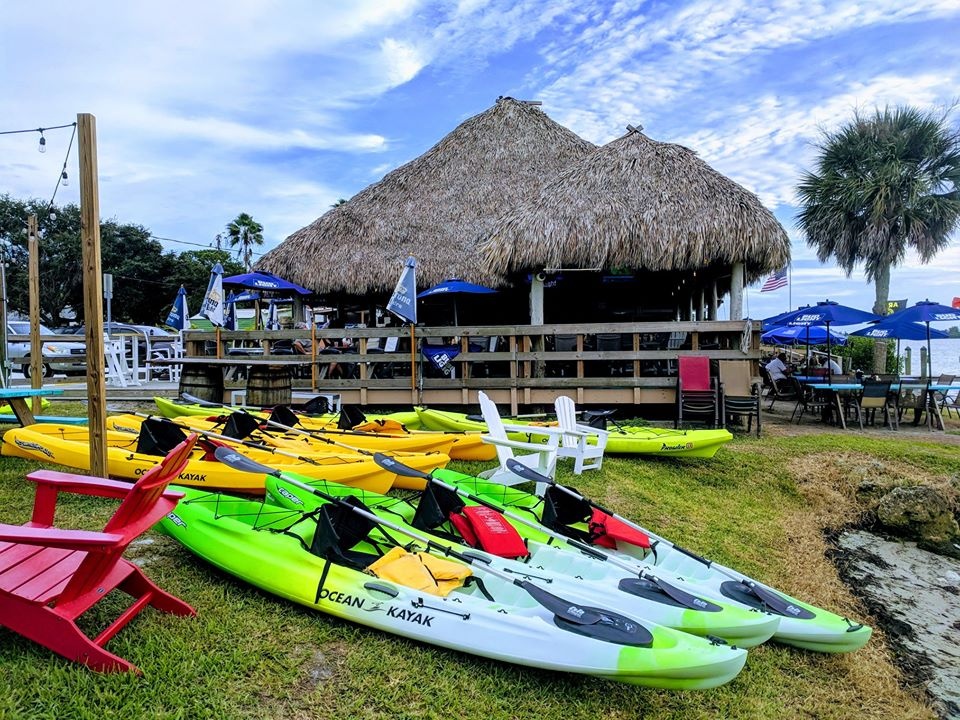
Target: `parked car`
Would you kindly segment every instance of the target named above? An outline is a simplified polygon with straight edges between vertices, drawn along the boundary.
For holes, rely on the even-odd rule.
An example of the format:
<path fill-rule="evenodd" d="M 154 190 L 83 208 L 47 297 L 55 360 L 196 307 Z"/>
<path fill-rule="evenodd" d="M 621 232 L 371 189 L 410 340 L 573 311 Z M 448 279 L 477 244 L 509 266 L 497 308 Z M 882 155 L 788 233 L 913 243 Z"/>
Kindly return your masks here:
<path fill-rule="evenodd" d="M 58 341 L 44 341 L 42 348 L 42 354 L 44 358 L 43 373 L 44 377 L 51 377 L 56 371 L 69 375 L 81 375 L 86 373 L 86 365 L 84 359 L 87 350 L 82 342 Z M 20 363 L 24 377 L 31 378 L 30 358 L 31 348 L 29 340 L 13 342 L 9 341 L 7 347 L 8 358 Z M 26 321 L 8 321 L 7 328 L 8 335 L 30 336 L 30 323 Z M 41 324 L 40 329 L 40 336 L 50 336 L 56 333 Z"/>

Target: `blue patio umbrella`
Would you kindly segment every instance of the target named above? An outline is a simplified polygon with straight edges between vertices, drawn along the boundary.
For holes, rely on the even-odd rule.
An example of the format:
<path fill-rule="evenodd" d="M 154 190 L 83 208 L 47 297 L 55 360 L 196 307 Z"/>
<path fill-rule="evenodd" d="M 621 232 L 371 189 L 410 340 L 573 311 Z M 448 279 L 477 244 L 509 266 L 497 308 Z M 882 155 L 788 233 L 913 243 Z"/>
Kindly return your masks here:
<path fill-rule="evenodd" d="M 174 329 L 180 331 L 185 330 L 190 328 L 190 321 L 187 306 L 186 291 L 183 285 L 181 285 L 170 311 L 166 319 L 165 324 Z"/>
<path fill-rule="evenodd" d="M 248 288 L 273 292 L 288 295 L 298 294 L 303 295 L 311 295 L 311 291 L 294 283 L 267 272 L 250 272 L 227 277 L 222 280 L 225 285 L 233 285 Z"/>
<path fill-rule="evenodd" d="M 423 291 L 416 296 L 420 299 L 448 295 L 453 295 L 454 325 L 458 325 L 457 308 L 457 303 L 456 296 L 459 294 L 491 294 L 498 291 L 487 287 L 464 281 L 460 279 L 455 278 L 446 280 Z"/>
<path fill-rule="evenodd" d="M 761 341 L 768 344 L 781 345 L 818 345 L 827 343 L 828 329 L 824 326 L 788 326 L 784 327 L 774 327 L 761 335 Z M 846 341 L 846 336 L 835 331 L 829 331 L 831 343 L 837 345 L 844 345 Z"/>
<path fill-rule="evenodd" d="M 777 324 L 784 326 L 801 326 L 805 327 L 824 326 L 827 331 L 827 358 L 830 359 L 831 338 L 829 332 L 830 325 L 853 325 L 877 321 L 883 319 L 878 315 L 840 304 L 834 301 L 826 300 L 809 307 L 805 307 L 776 317 Z M 828 382 L 831 374 L 828 369 Z"/>
<path fill-rule="evenodd" d="M 884 322 L 888 323 L 897 322 L 905 322 L 924 323 L 926 332 L 928 375 L 932 377 L 932 361 L 930 339 L 935 336 L 931 333 L 930 322 L 960 321 L 960 310 L 928 300 L 917 302 L 914 306 L 906 308 L 887 317 Z"/>
<path fill-rule="evenodd" d="M 900 356 L 900 340 L 904 339 L 911 340 L 921 340 L 933 338 L 939 339 L 948 338 L 948 334 L 921 324 L 917 322 L 899 317 L 900 313 L 895 313 L 874 324 L 850 334 L 852 335 L 876 339 L 897 339 L 896 355 Z M 928 361 L 930 357 L 930 348 L 928 343 Z"/>

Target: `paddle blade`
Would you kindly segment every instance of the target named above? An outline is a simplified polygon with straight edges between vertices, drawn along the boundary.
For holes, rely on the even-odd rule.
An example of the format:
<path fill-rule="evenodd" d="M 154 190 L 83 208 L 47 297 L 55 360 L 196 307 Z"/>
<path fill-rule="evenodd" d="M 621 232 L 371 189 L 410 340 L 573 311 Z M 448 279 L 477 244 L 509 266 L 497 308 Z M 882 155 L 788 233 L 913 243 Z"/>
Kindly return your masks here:
<path fill-rule="evenodd" d="M 651 632 L 641 624 L 625 616 L 604 609 L 582 606 L 554 595 L 528 581 L 514 580 L 515 584 L 523 588 L 540 604 L 554 614 L 556 625 L 562 629 L 600 640 L 618 644 L 645 647 L 651 647 L 654 639 Z"/>
<path fill-rule="evenodd" d="M 265 465 L 253 460 L 229 447 L 221 446 L 216 449 L 214 453 L 217 460 L 234 469 L 246 472 L 271 475 L 277 477 L 281 477 L 281 471 Z"/>
<path fill-rule="evenodd" d="M 652 575 L 647 574 L 641 576 L 641 580 L 645 580 L 651 583 L 663 594 L 682 606 L 695 610 L 706 612 L 720 612 L 722 607 L 705 599 L 688 592 L 672 584 Z"/>
<path fill-rule="evenodd" d="M 278 405 L 273 408 L 271 412 L 270 419 L 275 422 L 289 427 L 293 427 L 299 424 L 300 421 L 297 415 L 288 407 L 284 405 Z"/>
<path fill-rule="evenodd" d="M 545 483 L 550 485 L 554 484 L 554 480 L 548 476 L 542 474 L 511 458 L 507 460 L 506 465 L 508 470 L 523 479 L 539 483 Z"/>
<path fill-rule="evenodd" d="M 433 477 L 429 474 L 406 465 L 389 456 L 379 453 L 374 453 L 373 458 L 375 463 L 382 468 L 400 476 L 430 480 Z"/>

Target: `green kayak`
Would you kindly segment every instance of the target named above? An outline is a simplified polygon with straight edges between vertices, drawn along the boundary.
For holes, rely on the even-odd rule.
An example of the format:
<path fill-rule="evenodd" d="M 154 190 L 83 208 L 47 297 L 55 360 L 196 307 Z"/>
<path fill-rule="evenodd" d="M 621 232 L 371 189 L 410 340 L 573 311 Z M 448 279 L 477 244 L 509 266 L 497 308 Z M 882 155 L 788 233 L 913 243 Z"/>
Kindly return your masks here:
<path fill-rule="evenodd" d="M 743 668 L 746 650 L 683 633 L 610 610 L 601 598 L 584 599 L 524 577 L 509 577 L 464 554 L 462 563 L 447 552 L 446 566 L 469 570 L 458 582 L 430 576 L 437 585 L 451 583 L 442 593 L 427 584 L 401 582 L 384 578 L 384 561 L 394 562 L 393 552 L 404 556 L 397 561 L 422 562 L 425 546 L 357 518 L 360 507 L 344 503 L 325 505 L 310 513 L 256 501 L 184 488 L 186 496 L 162 523 L 163 529 L 196 555 L 219 568 L 269 593 L 337 617 L 415 640 L 505 662 L 551 670 L 576 673 L 654 687 L 676 689 L 712 688 L 729 681 Z M 380 565 L 377 577 L 363 570 Z M 394 541 L 402 542 L 406 550 L 395 548 Z"/>
<path fill-rule="evenodd" d="M 678 430 L 643 426 L 645 427 L 607 427 L 609 434 L 605 453 L 659 455 L 664 456 L 709 458 L 714 456 L 721 445 L 732 440 L 732 434 L 724 429 Z M 433 430 L 456 431 L 486 431 L 486 423 L 468 418 L 465 414 L 418 407 L 416 411 L 424 428 Z M 519 432 L 512 432 L 507 435 L 514 440 L 537 442 L 537 436 Z M 510 420 L 511 424 L 526 424 L 535 429 L 536 423 Z"/>

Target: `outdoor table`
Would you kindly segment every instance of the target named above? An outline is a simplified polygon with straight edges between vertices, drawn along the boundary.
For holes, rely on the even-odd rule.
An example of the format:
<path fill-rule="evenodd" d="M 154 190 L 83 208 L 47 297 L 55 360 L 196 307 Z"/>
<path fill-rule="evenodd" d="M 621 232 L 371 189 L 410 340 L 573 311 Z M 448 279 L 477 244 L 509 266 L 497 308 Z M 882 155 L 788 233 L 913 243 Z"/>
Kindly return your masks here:
<path fill-rule="evenodd" d="M 0 401 L 7 401 L 18 421 L 25 426 L 33 424 L 37 422 L 26 400 L 28 398 L 63 394 L 63 389 L 57 388 L 42 388 L 38 389 L 26 388 L 0 388 Z"/>
<path fill-rule="evenodd" d="M 859 383 L 821 383 L 807 383 L 807 386 L 816 391 L 826 392 L 831 394 L 836 407 L 839 420 L 843 429 L 847 429 L 843 412 L 842 404 L 840 401 L 840 393 L 843 391 L 862 391 L 863 385 Z"/>

